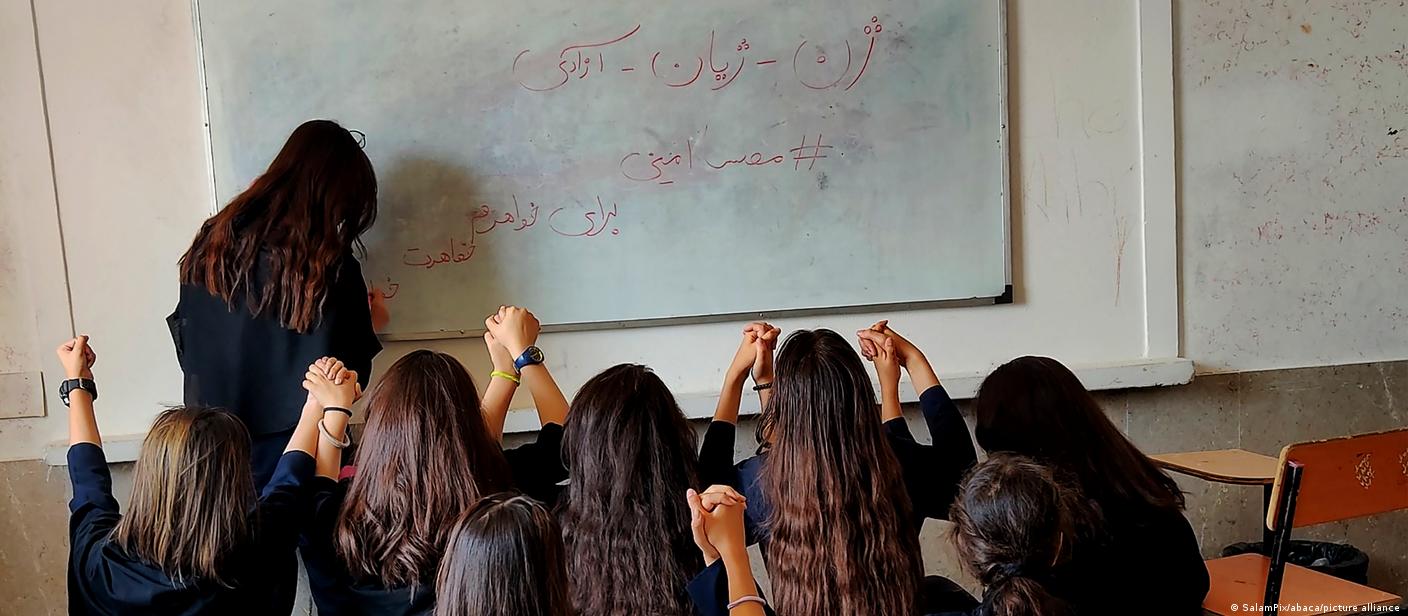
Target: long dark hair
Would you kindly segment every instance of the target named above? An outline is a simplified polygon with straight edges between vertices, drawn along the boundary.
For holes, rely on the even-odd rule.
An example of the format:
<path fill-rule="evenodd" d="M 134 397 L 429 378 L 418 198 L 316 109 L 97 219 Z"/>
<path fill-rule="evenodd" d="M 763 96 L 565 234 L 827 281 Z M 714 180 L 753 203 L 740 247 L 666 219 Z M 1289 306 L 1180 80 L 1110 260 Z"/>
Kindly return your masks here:
<path fill-rule="evenodd" d="M 327 120 L 312 120 L 299 125 L 263 174 L 203 225 L 179 263 L 181 283 L 199 286 L 233 306 L 242 301 L 252 315 L 276 318 L 285 328 L 307 333 L 320 321 L 324 302 L 344 256 L 375 221 L 377 185 L 372 165 L 355 138 L 338 124 Z M 256 274 L 262 266 L 269 269 L 263 284 L 256 288 Z M 270 252 L 267 259 L 261 258 L 262 249 Z"/>
<path fill-rule="evenodd" d="M 1056 471 L 1029 458 L 1010 454 L 996 454 L 972 470 L 962 484 L 950 514 L 953 525 L 951 535 L 966 569 L 986 587 L 981 612 L 985 616 L 1051 616 L 1074 614 L 1073 606 L 1054 595 L 1047 586 L 1055 568 L 1068 560 L 1078 544 L 1086 540 L 1098 516 L 1073 484 L 1060 478 Z"/>
<path fill-rule="evenodd" d="M 248 545 L 253 533 L 251 514 L 255 503 L 255 491 L 250 471 L 250 437 L 243 423 L 231 413 L 204 408 L 180 407 L 163 411 L 156 419 L 143 442 L 135 468 L 132 493 L 127 510 L 112 532 L 112 542 L 125 552 L 156 567 L 178 584 L 206 581 L 232 588 L 241 581 L 230 578 L 225 566 L 232 554 Z"/>
<path fill-rule="evenodd" d="M 697 488 L 698 465 L 695 433 L 667 387 L 653 372 L 641 365 L 624 364 L 610 368 L 586 382 L 574 397 L 564 433 L 564 459 L 571 474 L 562 520 L 570 570 L 573 576 L 572 600 L 578 613 L 593 616 L 678 615 L 693 613 L 686 585 L 702 566 L 702 559 L 691 538 L 689 506 L 681 496 L 689 487 Z"/>
<path fill-rule="evenodd" d="M 451 531 L 437 579 L 435 616 L 572 616 L 560 530 L 551 513 L 531 498 L 511 493 L 497 493 L 485 497 L 460 516 Z"/>
<path fill-rule="evenodd" d="M 1068 368 L 1052 358 L 1026 356 L 1015 359 L 994 370 L 982 383 L 975 401 L 976 428 L 974 437 L 987 452 L 1012 452 L 1054 464 L 1076 477 L 1082 490 L 1105 508 L 1148 507 L 1178 511 L 1185 507 L 1184 495 L 1176 483 L 1125 437 L 1106 416 L 1097 402 Z"/>
<path fill-rule="evenodd" d="M 771 440 L 761 476 L 773 511 L 765 523 L 770 536 L 765 552 L 778 613 L 904 616 L 917 612 L 919 583 L 923 570 L 918 547 L 918 533 L 899 463 L 883 434 L 873 386 L 857 352 L 835 331 L 797 331 L 786 339 L 777 357 L 774 393 L 758 429 Z"/>
<path fill-rule="evenodd" d="M 418 586 L 433 579 L 454 519 L 485 495 L 509 488 L 510 474 L 500 446 L 483 421 L 478 394 L 470 375 L 456 359 L 443 353 L 419 350 L 402 357 L 390 367 L 371 394 L 367 406 L 367 420 L 355 459 L 357 472 L 348 489 L 334 533 L 335 544 L 349 573 L 358 580 L 374 580 L 386 587 Z"/>

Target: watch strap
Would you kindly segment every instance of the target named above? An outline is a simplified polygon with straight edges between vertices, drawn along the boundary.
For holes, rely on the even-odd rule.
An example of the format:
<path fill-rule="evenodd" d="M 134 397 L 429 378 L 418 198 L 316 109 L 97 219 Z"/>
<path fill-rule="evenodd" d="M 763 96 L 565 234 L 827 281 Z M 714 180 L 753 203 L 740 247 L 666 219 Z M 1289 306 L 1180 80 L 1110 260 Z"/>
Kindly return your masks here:
<path fill-rule="evenodd" d="M 77 390 L 82 390 L 88 392 L 92 397 L 95 402 L 98 398 L 98 391 L 95 380 L 87 378 L 74 378 L 62 381 L 59 388 L 60 398 L 67 407 L 70 403 L 70 392 Z"/>
<path fill-rule="evenodd" d="M 529 366 L 543 364 L 543 355 L 541 349 L 535 346 L 530 346 L 523 351 L 514 361 L 515 369 L 521 373 L 523 369 Z"/>

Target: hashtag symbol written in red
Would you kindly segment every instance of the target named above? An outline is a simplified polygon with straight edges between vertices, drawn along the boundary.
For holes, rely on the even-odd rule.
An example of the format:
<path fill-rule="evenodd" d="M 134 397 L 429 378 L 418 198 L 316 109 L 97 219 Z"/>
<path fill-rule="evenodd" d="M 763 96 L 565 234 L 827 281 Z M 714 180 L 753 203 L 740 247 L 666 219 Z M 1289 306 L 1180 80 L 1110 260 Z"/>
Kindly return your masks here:
<path fill-rule="evenodd" d="M 808 170 L 813 169 L 818 159 L 828 158 L 826 151 L 832 149 L 834 146 L 823 144 L 823 136 L 819 133 L 815 144 L 809 145 L 807 136 L 803 135 L 801 146 L 790 149 L 794 162 L 794 170 L 800 170 L 800 164 L 805 161 L 809 163 Z"/>

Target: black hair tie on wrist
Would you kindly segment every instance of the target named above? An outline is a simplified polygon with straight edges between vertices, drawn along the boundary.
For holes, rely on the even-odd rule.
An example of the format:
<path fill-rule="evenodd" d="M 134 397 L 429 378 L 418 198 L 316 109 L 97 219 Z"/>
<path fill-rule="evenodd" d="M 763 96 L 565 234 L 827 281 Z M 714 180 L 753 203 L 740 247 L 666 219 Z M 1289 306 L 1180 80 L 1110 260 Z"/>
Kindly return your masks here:
<path fill-rule="evenodd" d="M 345 414 L 349 419 L 353 417 L 352 411 L 342 407 L 328 406 L 323 409 L 324 413 L 331 412 L 336 412 Z"/>

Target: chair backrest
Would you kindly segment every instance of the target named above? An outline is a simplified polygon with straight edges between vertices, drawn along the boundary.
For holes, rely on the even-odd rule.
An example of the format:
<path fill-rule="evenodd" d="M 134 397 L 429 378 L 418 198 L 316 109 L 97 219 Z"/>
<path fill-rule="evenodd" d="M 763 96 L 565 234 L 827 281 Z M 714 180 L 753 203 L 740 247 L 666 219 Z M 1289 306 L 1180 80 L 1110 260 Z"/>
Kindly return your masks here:
<path fill-rule="evenodd" d="M 1280 453 L 1280 466 L 1268 511 L 1267 528 L 1277 530 L 1276 515 L 1281 505 L 1283 481 L 1291 464 L 1302 466 L 1302 475 L 1296 500 L 1292 527 L 1297 528 L 1329 522 L 1378 514 L 1408 508 L 1408 427 L 1397 430 L 1287 445 Z"/>

